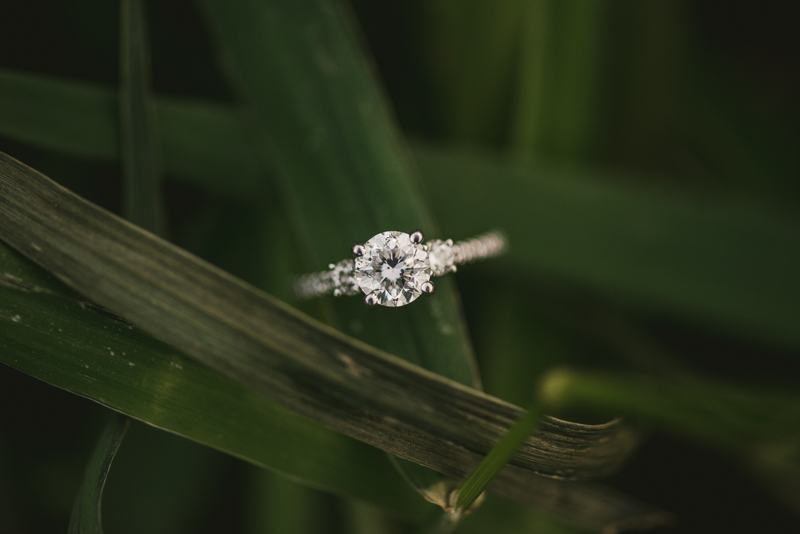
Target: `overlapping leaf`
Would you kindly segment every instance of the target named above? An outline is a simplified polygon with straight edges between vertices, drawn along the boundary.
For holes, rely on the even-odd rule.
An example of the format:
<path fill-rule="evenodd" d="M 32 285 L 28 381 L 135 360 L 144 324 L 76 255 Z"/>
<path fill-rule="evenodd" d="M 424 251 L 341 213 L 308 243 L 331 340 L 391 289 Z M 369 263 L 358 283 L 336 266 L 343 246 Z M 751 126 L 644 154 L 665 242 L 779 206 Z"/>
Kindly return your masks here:
<path fill-rule="evenodd" d="M 520 409 L 425 371 L 351 339 L 308 318 L 192 256 L 91 205 L 5 155 L 0 162 L 0 236 L 90 298 L 229 377 L 295 411 L 342 432 L 454 477 L 464 477 L 520 413 Z M 638 515 L 648 517 L 651 513 L 620 497 L 610 498 L 598 488 L 535 477 L 533 471 L 564 477 L 596 476 L 613 468 L 633 446 L 629 431 L 618 425 L 584 426 L 548 419 L 538 434 L 529 439 L 491 488 L 508 497 L 535 505 L 554 491 L 562 495 L 558 508 L 595 503 L 593 520 L 599 525 Z M 105 349 L 114 365 L 100 367 L 107 379 L 95 383 L 92 397 L 109 405 L 112 377 L 137 368 L 122 350 L 110 344 Z M 144 352 L 154 365 L 172 370 L 180 378 L 180 363 L 173 358 L 159 360 Z M 9 324 L 26 325 L 32 309 L 8 317 Z M 156 403 L 143 418 L 166 416 Z M 175 387 L 173 378 L 155 389 L 167 394 Z M 34 306 L 29 287 L 18 306 Z M 27 288 L 13 275 L 6 280 L 17 290 Z M 29 360 L 23 362 L 45 379 L 48 375 Z M 26 359 L 12 353 L 8 363 Z M 5 341 L 13 349 L 14 336 Z M 121 322 L 119 329 L 131 327 Z M 136 389 L 128 391 L 135 399 Z"/>
<path fill-rule="evenodd" d="M 75 502 L 70 522 L 69 534 L 102 534 L 103 530 L 102 526 L 101 507 L 102 496 L 107 476 L 116 453 L 129 425 L 128 419 L 120 414 L 113 414 L 103 433 L 87 466 L 82 486 L 79 492 L 79 497 Z"/>
<path fill-rule="evenodd" d="M 737 201 L 696 200 L 671 192 L 610 182 L 612 177 L 575 169 L 542 166 L 526 167 L 473 154 L 417 148 L 414 152 L 427 189 L 440 212 L 447 235 L 469 235 L 489 226 L 502 225 L 513 237 L 508 259 L 523 269 L 556 275 L 602 292 L 623 292 L 638 306 L 693 317 L 718 327 L 797 346 L 800 342 L 796 325 L 800 317 L 800 286 L 795 284 L 800 236 L 797 221 L 787 214 L 768 213 L 762 208 Z M 0 72 L 0 131 L 12 137 L 57 150 L 106 159 L 117 158 L 113 117 L 114 97 L 109 90 L 92 85 Z M 176 177 L 228 195 L 247 196 L 263 192 L 267 185 L 259 179 L 259 161 L 249 147 L 237 111 L 225 106 L 160 100 L 158 108 L 167 169 Z M 215 171 L 229 164 L 225 182 L 217 181 Z M 481 201 L 490 193 L 496 200 L 489 205 Z"/>

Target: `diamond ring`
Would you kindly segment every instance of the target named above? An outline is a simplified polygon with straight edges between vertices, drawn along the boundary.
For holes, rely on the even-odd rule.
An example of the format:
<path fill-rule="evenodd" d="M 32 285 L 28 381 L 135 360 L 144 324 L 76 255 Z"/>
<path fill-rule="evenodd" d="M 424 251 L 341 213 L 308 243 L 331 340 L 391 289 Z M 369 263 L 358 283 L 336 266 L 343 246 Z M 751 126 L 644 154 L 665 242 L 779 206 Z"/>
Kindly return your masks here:
<path fill-rule="evenodd" d="M 421 294 L 432 294 L 435 288 L 430 278 L 457 271 L 455 266 L 500 255 L 506 249 L 506 239 L 500 232 L 490 232 L 465 241 L 433 240 L 423 244 L 424 235 L 418 230 L 411 233 L 389 231 L 377 234 L 363 244 L 356 244 L 351 248 L 355 259 L 346 259 L 329 266 L 329 270 L 300 276 L 294 282 L 294 292 L 298 298 L 308 299 L 328 294 L 336 296 L 365 294 L 364 301 L 368 306 L 402 307 L 416 300 Z"/>

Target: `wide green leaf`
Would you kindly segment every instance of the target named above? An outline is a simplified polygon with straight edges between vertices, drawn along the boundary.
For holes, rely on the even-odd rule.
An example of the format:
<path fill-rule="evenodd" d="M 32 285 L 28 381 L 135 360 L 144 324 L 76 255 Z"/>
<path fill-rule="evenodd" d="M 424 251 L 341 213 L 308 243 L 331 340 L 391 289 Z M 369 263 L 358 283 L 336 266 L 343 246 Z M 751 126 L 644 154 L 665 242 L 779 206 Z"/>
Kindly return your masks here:
<path fill-rule="evenodd" d="M 130 323 L 90 303 L 0 243 L 0 322 L 0 361 L 56 386 L 81 395 L 152 425 L 186 437 L 300 480 L 311 486 L 364 499 L 407 516 L 416 517 L 426 511 L 422 501 L 406 485 L 380 451 L 303 418 L 163 343 L 155 340 Z"/>
<path fill-rule="evenodd" d="M 633 186 L 613 174 L 550 166 L 523 166 L 477 154 L 418 147 L 413 153 L 448 235 L 466 236 L 490 227 L 503 227 L 511 237 L 510 261 L 518 268 L 569 281 L 604 293 L 624 295 L 635 307 L 683 316 L 744 335 L 800 346 L 800 285 L 795 283 L 800 235 L 796 218 L 738 200 L 703 198 L 653 187 Z M 115 143 L 114 97 L 111 91 L 92 85 L 0 72 L 0 132 L 43 147 L 109 159 L 119 157 Z M 259 178 L 259 160 L 249 147 L 235 109 L 213 104 L 159 100 L 159 114 L 167 168 L 176 176 L 210 189 L 243 196 L 261 193 L 265 187 Z M 223 174 L 209 172 L 230 165 L 231 172 Z"/>
<path fill-rule="evenodd" d="M 119 126 L 119 98 L 117 92 L 101 85 L 57 79 L 38 75 L 0 70 L 0 134 L 45 148 L 77 156 L 105 160 L 119 160 L 121 156 Z M 247 142 L 241 118 L 232 106 L 178 99 L 160 98 L 155 103 L 165 168 L 171 175 L 190 179 L 202 187 L 238 198 L 249 198 L 268 189 L 256 152 Z"/>
<path fill-rule="evenodd" d="M 290 216 L 295 234 L 312 270 L 320 270 L 349 256 L 351 247 L 383 231 L 397 230 L 411 232 L 419 228 L 431 237 L 442 237 L 421 193 L 378 86 L 342 6 L 328 0 L 278 0 L 263 2 L 256 0 L 202 0 L 206 20 L 224 55 L 223 71 L 252 114 L 248 140 L 268 157 L 264 164 L 274 171 L 276 188 Z M 356 301 L 335 303 L 335 321 L 344 331 L 377 347 L 467 386 L 480 387 L 478 374 L 451 280 L 437 280 L 437 293 L 430 298 L 420 299 L 413 308 L 368 310 Z M 412 483 L 429 499 L 442 504 L 447 500 L 441 489 L 451 483 L 417 465 L 397 462 Z"/>
<path fill-rule="evenodd" d="M 0 160 L 0 236 L 91 299 L 223 374 L 294 411 L 358 439 L 455 478 L 464 477 L 520 414 L 520 409 L 415 366 L 359 342 L 305 316 L 210 265 L 79 198 L 38 173 L 3 155 Z M 651 517 L 653 512 L 623 497 L 609 495 L 603 488 L 538 477 L 535 473 L 571 478 L 602 475 L 619 464 L 636 442 L 628 429 L 616 423 L 595 426 L 583 425 L 547 418 L 490 487 L 506 497 L 563 514 L 580 502 L 594 503 L 596 527 L 632 516 Z M 41 330 L 54 335 L 53 322 L 34 313 L 37 290 L 12 273 L 5 280 L 17 294 L 21 312 L 6 316 L 8 323 L 22 328 L 34 318 L 40 320 L 36 335 L 10 334 L 4 344 L 10 352 L 7 363 L 29 366 L 35 376 L 53 376 L 41 367 L 65 365 L 60 360 L 32 358 L 37 343 L 48 342 Z M 112 381 L 138 368 L 118 339 L 94 349 L 111 361 L 98 370 L 106 379 L 93 382 L 90 397 L 124 412 L 110 401 L 121 388 Z M 184 365 L 176 357 L 156 358 L 144 350 L 140 356 L 183 380 Z M 144 403 L 143 419 L 165 416 L 159 407 Z M 84 363 L 79 360 L 59 379 L 75 379 Z M 160 395 L 173 391 L 173 379 L 154 386 Z M 18 339 L 25 339 L 33 348 L 14 353 Z M 243 422 L 228 412 L 215 414 L 238 425 Z M 118 319 L 117 333 L 136 328 Z M 554 490 L 563 496 L 557 503 L 547 498 Z M 205 423 L 205 417 L 189 417 L 189 424 Z M 235 438 L 217 433 L 216 441 Z M 126 385 L 133 398 L 137 390 L 130 384 Z M 53 307 L 63 313 L 64 301 Z"/>
<path fill-rule="evenodd" d="M 653 310 L 702 322 L 738 335 L 771 340 L 783 344 L 800 345 L 800 285 L 795 274 L 800 271 L 800 221 L 790 213 L 772 212 L 739 199 L 705 198 L 663 189 L 631 185 L 632 180 L 567 168 L 527 167 L 499 158 L 480 157 L 470 154 L 418 149 L 415 154 L 432 198 L 439 201 L 444 231 L 472 232 L 490 219 L 507 231 L 511 245 L 507 266 L 517 271 L 537 274 L 542 279 L 561 279 L 625 301 L 634 308 Z"/>

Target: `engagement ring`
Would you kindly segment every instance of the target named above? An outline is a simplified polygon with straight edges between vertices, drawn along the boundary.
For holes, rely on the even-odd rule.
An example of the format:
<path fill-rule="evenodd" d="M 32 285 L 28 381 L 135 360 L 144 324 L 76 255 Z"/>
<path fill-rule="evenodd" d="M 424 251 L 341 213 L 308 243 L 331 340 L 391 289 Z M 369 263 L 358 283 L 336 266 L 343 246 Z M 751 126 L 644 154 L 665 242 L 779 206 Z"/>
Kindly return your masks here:
<path fill-rule="evenodd" d="M 300 276 L 295 280 L 294 291 L 298 298 L 308 299 L 331 293 L 336 296 L 365 294 L 364 301 L 368 306 L 402 307 L 410 303 L 423 294 L 432 294 L 435 288 L 430 278 L 457 271 L 455 266 L 500 255 L 506 248 L 506 239 L 500 232 L 492 232 L 467 240 L 455 242 L 451 240 L 432 240 L 424 244 L 422 231 L 417 230 L 410 234 L 397 231 L 387 231 L 374 236 L 363 244 L 356 244 L 351 248 L 355 259 L 346 259 L 329 266 L 329 270 Z"/>

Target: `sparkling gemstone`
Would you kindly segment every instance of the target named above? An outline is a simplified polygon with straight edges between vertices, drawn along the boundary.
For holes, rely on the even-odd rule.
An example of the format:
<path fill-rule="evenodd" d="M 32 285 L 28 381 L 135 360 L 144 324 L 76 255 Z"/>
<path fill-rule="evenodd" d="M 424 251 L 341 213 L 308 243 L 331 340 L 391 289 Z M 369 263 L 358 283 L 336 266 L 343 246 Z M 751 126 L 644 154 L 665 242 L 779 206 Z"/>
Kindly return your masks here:
<path fill-rule="evenodd" d="M 433 275 L 439 276 L 454 270 L 455 258 L 452 241 L 431 240 L 428 244 L 429 259 Z"/>
<path fill-rule="evenodd" d="M 353 277 L 353 260 L 343 260 L 331 266 L 330 277 L 332 287 L 339 291 L 335 294 L 340 295 L 357 295 L 359 291 L 358 285 Z"/>
<path fill-rule="evenodd" d="M 378 299 L 378 304 L 390 307 L 399 307 L 408 304 L 416 299 L 422 294 L 421 285 L 431 278 L 431 271 L 428 253 L 424 245 L 411 243 L 409 234 L 397 231 L 379 233 L 364 244 L 365 252 L 362 256 L 355 259 L 353 277 L 358 285 L 365 294 L 375 293 Z"/>

